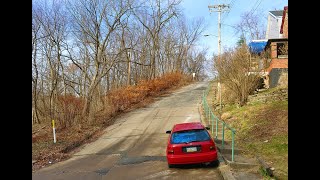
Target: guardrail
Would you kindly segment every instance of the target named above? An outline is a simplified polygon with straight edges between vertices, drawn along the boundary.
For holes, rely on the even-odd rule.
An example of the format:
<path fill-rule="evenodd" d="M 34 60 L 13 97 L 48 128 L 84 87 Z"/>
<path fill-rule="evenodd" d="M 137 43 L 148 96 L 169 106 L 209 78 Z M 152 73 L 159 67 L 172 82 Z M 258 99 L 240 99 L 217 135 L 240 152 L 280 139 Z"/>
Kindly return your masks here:
<path fill-rule="evenodd" d="M 235 130 L 226 123 L 218 118 L 218 117 L 214 115 L 211 109 L 208 105 L 207 100 L 207 96 L 209 92 L 210 88 L 210 84 L 207 89 L 203 92 L 202 100 L 202 104 L 205 115 L 205 118 L 208 119 L 209 125 L 211 124 L 212 128 L 211 127 L 212 136 L 214 133 L 214 128 L 215 130 L 215 139 L 218 139 L 218 130 L 219 122 L 222 126 L 221 148 L 224 149 L 225 133 L 225 128 L 229 129 L 231 132 L 231 136 L 232 142 L 231 146 L 232 150 L 232 163 L 234 160 L 234 142 Z M 214 127 L 215 124 L 215 129 Z"/>

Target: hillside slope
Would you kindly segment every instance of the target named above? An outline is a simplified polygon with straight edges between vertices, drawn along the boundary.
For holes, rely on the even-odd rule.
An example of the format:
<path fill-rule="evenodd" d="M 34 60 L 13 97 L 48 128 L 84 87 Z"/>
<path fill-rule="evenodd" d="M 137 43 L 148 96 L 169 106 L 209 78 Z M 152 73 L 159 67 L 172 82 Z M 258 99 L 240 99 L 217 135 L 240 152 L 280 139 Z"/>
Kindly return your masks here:
<path fill-rule="evenodd" d="M 288 179 L 288 106 L 287 89 L 274 88 L 257 94 L 250 97 L 250 102 L 246 105 L 242 107 L 238 107 L 235 105 L 227 105 L 223 108 L 223 112 L 221 118 L 223 120 L 236 129 L 236 146 L 244 150 L 246 155 L 250 157 L 260 157 L 270 166 L 274 168 L 274 174 L 276 179 Z"/>

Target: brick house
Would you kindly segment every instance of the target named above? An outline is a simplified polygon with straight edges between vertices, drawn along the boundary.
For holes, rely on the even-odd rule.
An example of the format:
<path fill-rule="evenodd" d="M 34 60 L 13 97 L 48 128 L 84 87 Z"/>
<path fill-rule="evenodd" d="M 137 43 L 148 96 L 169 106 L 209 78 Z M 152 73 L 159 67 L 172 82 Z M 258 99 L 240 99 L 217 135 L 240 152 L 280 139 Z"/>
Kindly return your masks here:
<path fill-rule="evenodd" d="M 284 6 L 284 10 L 278 11 L 269 11 L 268 24 L 266 34 L 266 39 L 254 40 L 248 44 L 250 51 L 252 55 L 252 63 L 253 66 L 251 71 L 259 72 L 259 73 L 263 79 L 265 89 L 266 88 L 272 88 L 278 86 L 288 86 L 288 6 Z M 264 59 L 260 56 L 264 52 Z"/>
<path fill-rule="evenodd" d="M 282 86 L 287 86 L 288 84 L 288 6 L 285 6 L 283 11 L 282 12 L 282 16 L 280 28 L 279 33 L 281 38 L 269 39 L 265 48 L 266 52 L 270 52 L 270 60 L 269 58 L 270 63 L 271 64 L 267 63 L 269 65 L 266 70 L 267 75 L 266 78 L 268 81 L 268 87 L 273 88 L 271 87 Z"/>
<path fill-rule="evenodd" d="M 270 53 L 270 57 L 264 60 L 267 67 L 265 70 L 266 74 L 265 79 L 265 84 L 267 88 L 272 88 L 278 86 L 287 86 L 288 80 L 288 49 L 287 51 L 288 38 L 281 38 L 277 39 L 269 39 L 265 48 L 265 52 Z"/>

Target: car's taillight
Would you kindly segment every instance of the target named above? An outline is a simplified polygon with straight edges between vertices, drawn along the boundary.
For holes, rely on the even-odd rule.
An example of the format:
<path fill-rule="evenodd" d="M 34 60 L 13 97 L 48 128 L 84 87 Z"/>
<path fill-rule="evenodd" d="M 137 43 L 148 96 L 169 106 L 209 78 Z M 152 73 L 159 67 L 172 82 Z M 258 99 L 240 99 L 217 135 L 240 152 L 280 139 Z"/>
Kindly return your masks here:
<path fill-rule="evenodd" d="M 168 149 L 168 154 L 174 154 L 174 150 L 172 149 Z"/>
<path fill-rule="evenodd" d="M 215 150 L 215 146 L 210 146 L 210 150 Z"/>

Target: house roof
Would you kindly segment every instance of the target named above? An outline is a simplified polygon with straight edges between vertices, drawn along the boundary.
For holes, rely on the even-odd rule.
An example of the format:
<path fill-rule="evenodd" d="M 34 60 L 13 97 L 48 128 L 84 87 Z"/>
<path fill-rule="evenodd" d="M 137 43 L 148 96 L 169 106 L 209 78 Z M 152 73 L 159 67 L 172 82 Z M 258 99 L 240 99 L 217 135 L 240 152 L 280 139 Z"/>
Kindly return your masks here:
<path fill-rule="evenodd" d="M 261 40 L 253 40 L 248 44 L 250 52 L 252 53 L 256 53 L 257 54 L 262 52 L 262 50 L 263 52 L 266 45 L 267 45 L 268 39 L 263 39 Z"/>
<path fill-rule="evenodd" d="M 273 16 L 278 17 L 282 17 L 283 15 L 283 10 L 276 10 L 274 11 L 269 11 Z"/>
<path fill-rule="evenodd" d="M 274 39 L 268 39 L 268 40 L 264 48 L 264 50 L 268 47 L 270 46 L 271 42 L 287 42 L 288 40 L 288 38 L 276 38 Z"/>

